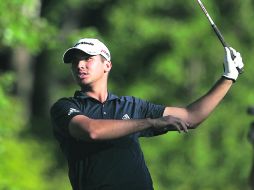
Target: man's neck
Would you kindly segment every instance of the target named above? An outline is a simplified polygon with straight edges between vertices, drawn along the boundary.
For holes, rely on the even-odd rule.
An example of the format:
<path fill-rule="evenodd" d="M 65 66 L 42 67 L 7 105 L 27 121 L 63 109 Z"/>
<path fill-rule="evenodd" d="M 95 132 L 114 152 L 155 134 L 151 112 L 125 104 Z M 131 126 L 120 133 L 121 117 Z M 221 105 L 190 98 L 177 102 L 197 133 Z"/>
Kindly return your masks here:
<path fill-rule="evenodd" d="M 107 100 L 108 94 L 107 87 L 101 88 L 102 87 L 97 88 L 93 88 L 91 87 L 89 88 L 84 88 L 80 89 L 82 90 L 82 92 L 86 93 L 86 95 L 95 99 L 103 103 L 104 102 Z"/>

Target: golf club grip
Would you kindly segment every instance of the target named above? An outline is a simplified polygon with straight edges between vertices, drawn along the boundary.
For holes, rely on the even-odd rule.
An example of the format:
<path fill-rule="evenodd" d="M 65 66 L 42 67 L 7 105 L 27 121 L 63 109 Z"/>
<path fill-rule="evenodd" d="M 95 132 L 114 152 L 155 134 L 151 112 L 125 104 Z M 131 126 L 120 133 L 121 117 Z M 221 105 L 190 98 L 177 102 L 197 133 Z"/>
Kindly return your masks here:
<path fill-rule="evenodd" d="M 219 30 L 215 24 L 212 24 L 212 26 L 216 34 L 223 46 L 223 47 L 227 47 L 230 48 L 229 47 L 225 41 L 224 38 Z M 231 54 L 231 57 L 234 61 L 235 57 L 235 56 L 232 50 L 230 49 L 229 49 Z"/>
<path fill-rule="evenodd" d="M 228 47 L 228 46 L 225 41 L 224 38 L 219 30 L 215 24 L 212 24 L 212 27 L 216 34 L 223 46 L 224 47 Z"/>
<path fill-rule="evenodd" d="M 212 24 L 212 26 L 217 36 L 221 42 L 224 47 L 228 47 L 230 51 L 231 57 L 233 60 L 234 60 L 236 56 L 235 56 L 233 52 L 229 47 L 225 41 L 224 38 L 219 30 L 215 24 Z M 244 72 L 244 69 L 243 68 L 241 69 L 237 67 L 237 69 L 240 74 Z"/>

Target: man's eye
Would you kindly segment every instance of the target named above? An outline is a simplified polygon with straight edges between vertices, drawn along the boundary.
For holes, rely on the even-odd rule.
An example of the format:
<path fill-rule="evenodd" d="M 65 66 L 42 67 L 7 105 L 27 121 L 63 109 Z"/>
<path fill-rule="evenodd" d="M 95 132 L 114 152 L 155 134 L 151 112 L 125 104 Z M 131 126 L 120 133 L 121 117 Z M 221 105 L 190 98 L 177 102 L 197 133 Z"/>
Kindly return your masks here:
<path fill-rule="evenodd" d="M 72 65 L 72 66 L 76 66 L 79 62 L 78 60 L 73 60 Z"/>
<path fill-rule="evenodd" d="M 87 61 L 91 61 L 92 59 L 92 57 L 89 57 L 85 60 Z"/>

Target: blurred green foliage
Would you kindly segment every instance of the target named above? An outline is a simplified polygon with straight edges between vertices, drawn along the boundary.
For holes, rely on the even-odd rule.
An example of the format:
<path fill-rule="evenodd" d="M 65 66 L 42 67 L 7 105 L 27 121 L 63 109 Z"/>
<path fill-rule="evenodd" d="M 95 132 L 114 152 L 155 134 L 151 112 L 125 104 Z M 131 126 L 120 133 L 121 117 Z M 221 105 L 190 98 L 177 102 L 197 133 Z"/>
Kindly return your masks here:
<path fill-rule="evenodd" d="M 65 96 L 71 96 L 77 87 L 74 83 L 68 66 L 61 64 L 62 53 L 80 38 L 87 37 L 94 37 L 99 38 L 106 43 L 111 51 L 113 67 L 110 76 L 109 87 L 112 92 L 121 95 L 133 95 L 160 104 L 184 106 L 204 94 L 215 82 L 221 76 L 224 51 L 222 47 L 198 5 L 194 1 L 150 0 L 87 0 L 41 1 L 35 0 L 0 1 L 0 53 L 7 49 L 14 50 L 17 46 L 26 48 L 29 53 L 37 59 L 33 66 L 39 70 L 35 73 L 45 86 L 33 85 L 34 91 L 38 90 L 41 97 L 44 91 L 48 89 L 48 93 L 38 101 L 33 102 L 33 108 L 45 103 L 49 110 L 51 104 L 59 98 Z M 234 85 L 219 107 L 215 111 L 199 128 L 183 135 L 172 132 L 162 136 L 151 138 L 141 139 L 142 145 L 147 163 L 153 178 L 155 190 L 202 190 L 229 190 L 248 189 L 248 178 L 252 161 L 253 150 L 246 138 L 252 118 L 246 114 L 246 108 L 254 103 L 253 85 L 254 81 L 253 52 L 254 43 L 253 2 L 249 0 L 241 1 L 222 0 L 208 1 L 203 0 L 205 5 L 229 44 L 241 52 L 245 63 L 245 72 Z M 45 130 L 50 130 L 48 112 L 38 116 L 32 112 L 31 118 L 25 118 L 23 111 L 24 105 L 13 91 L 17 82 L 17 72 L 1 71 L 0 85 L 0 189 L 21 190 L 38 189 L 42 190 L 61 189 L 71 189 L 67 177 L 66 162 L 58 158 L 62 156 L 52 136 L 48 137 L 43 136 Z M 41 70 L 40 64 L 48 65 Z M 40 132 L 34 135 L 33 128 Z"/>
<path fill-rule="evenodd" d="M 61 173 L 54 172 L 55 176 L 51 176 L 50 172 L 55 164 L 56 162 L 52 156 L 52 147 L 48 144 L 40 144 L 34 137 L 25 135 L 26 128 L 23 117 L 25 117 L 22 111 L 22 104 L 18 98 L 11 96 L 9 92 L 12 88 L 14 77 L 14 73 L 7 73 L 0 76 L 0 122 L 1 120 L 0 130 L 0 190 L 31 190 L 38 189 L 42 190 L 59 188 L 64 189 L 69 186 L 68 180 L 61 170 Z"/>

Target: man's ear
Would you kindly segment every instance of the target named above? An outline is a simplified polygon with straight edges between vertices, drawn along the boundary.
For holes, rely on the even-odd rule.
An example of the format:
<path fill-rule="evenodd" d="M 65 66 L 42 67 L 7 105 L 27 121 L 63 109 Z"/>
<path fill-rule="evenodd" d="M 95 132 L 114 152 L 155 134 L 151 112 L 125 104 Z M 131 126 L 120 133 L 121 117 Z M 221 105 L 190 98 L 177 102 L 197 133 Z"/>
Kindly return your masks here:
<path fill-rule="evenodd" d="M 112 65 L 111 61 L 104 61 L 104 68 L 105 72 L 109 72 L 111 70 L 112 66 Z"/>

